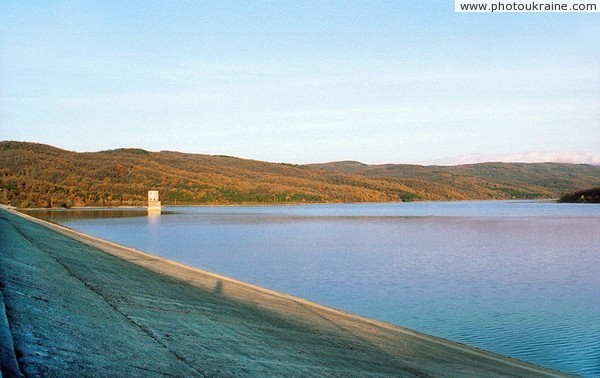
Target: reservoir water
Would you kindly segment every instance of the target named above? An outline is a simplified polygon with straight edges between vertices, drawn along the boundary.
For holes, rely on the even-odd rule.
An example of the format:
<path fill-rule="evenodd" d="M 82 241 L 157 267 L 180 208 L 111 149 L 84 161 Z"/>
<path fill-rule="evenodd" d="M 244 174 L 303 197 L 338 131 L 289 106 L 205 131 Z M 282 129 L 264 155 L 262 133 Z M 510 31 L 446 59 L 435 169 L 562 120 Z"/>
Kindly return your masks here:
<path fill-rule="evenodd" d="M 600 206 L 592 205 L 518 201 L 492 201 L 488 202 L 448 202 L 238 207 L 172 207 L 158 216 L 146 216 L 143 212 L 131 210 L 74 210 L 37 214 L 77 230 L 203 269 L 304 298 L 346 311 L 392 323 L 567 372 L 591 377 L 600 375 Z"/>

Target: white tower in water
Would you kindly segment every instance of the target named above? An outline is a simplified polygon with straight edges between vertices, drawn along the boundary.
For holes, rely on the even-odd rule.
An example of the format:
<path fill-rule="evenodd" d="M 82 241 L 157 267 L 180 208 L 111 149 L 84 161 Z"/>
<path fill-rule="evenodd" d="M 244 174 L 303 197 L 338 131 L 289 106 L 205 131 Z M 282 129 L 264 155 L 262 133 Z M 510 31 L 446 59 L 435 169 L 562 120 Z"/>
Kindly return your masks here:
<path fill-rule="evenodd" d="M 161 203 L 159 199 L 159 192 L 156 190 L 149 190 L 148 193 L 148 213 L 151 214 L 160 214 L 161 210 Z"/>

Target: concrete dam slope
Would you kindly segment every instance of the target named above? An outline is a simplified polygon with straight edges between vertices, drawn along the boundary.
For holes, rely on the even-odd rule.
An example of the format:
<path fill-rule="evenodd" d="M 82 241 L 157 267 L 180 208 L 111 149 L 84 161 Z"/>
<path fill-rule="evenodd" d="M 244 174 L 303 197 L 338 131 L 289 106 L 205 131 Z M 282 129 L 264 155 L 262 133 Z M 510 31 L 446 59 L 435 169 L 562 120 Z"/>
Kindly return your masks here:
<path fill-rule="evenodd" d="M 390 376 L 396 377 L 453 376 L 562 376 L 562 374 L 530 364 L 377 321 L 352 315 L 310 302 L 193 268 L 79 233 L 75 231 L 2 208 L 0 212 L 0 324 L 2 376 L 50 377 L 63 376 L 176 376 L 189 377 L 212 376 Z"/>

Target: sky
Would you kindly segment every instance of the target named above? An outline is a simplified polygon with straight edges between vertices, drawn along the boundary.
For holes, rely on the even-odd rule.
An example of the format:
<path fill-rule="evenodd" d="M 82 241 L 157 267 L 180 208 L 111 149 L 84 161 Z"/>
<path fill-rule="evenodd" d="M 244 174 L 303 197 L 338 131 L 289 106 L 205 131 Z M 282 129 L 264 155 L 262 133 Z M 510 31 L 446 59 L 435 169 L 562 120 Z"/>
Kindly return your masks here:
<path fill-rule="evenodd" d="M 43 143 L 74 151 L 95 151 L 125 147 L 227 155 L 274 162 L 301 163 L 355 160 L 367 163 L 416 163 L 460 156 L 524 156 L 542 151 L 600 158 L 600 25 L 598 13 L 454 13 L 454 0 L 339 1 L 218 1 L 0 1 L 0 139 Z"/>

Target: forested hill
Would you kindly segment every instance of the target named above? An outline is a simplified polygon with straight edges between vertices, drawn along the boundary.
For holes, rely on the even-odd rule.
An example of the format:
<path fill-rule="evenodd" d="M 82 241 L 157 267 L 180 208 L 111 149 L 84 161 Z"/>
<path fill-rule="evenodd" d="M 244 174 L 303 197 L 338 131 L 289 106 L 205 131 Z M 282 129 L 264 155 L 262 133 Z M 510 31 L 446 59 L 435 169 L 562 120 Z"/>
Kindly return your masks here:
<path fill-rule="evenodd" d="M 404 165 L 379 165 L 373 166 L 352 162 L 331 163 L 318 165 L 297 165 L 270 163 L 230 157 L 170 152 L 151 152 L 139 149 L 122 149 L 89 153 L 76 153 L 41 144 L 5 141 L 0 143 L 0 202 L 20 207 L 145 205 L 148 189 L 159 190 L 163 204 L 297 203 L 310 202 L 373 202 L 419 200 L 508 199 L 515 198 L 557 198 L 564 194 L 598 186 L 600 182 L 600 167 L 584 165 L 556 164 L 481 164 L 451 167 Z"/>
<path fill-rule="evenodd" d="M 368 165 L 357 162 L 347 161 L 339 162 L 309 165 L 312 167 L 329 171 L 351 174 L 358 174 L 364 177 L 384 179 L 396 182 L 400 182 L 414 189 L 422 188 L 433 195 L 437 193 L 449 193 L 457 191 L 469 199 L 520 198 L 536 198 L 540 199 L 557 198 L 564 194 L 579 190 L 584 190 L 600 185 L 600 166 L 581 164 L 543 163 L 500 163 L 496 162 L 451 166 L 396 165 L 392 164 L 378 165 Z M 505 193 L 506 197 L 499 197 L 497 192 Z M 448 199 L 459 199 L 460 197 L 444 197 Z"/>

